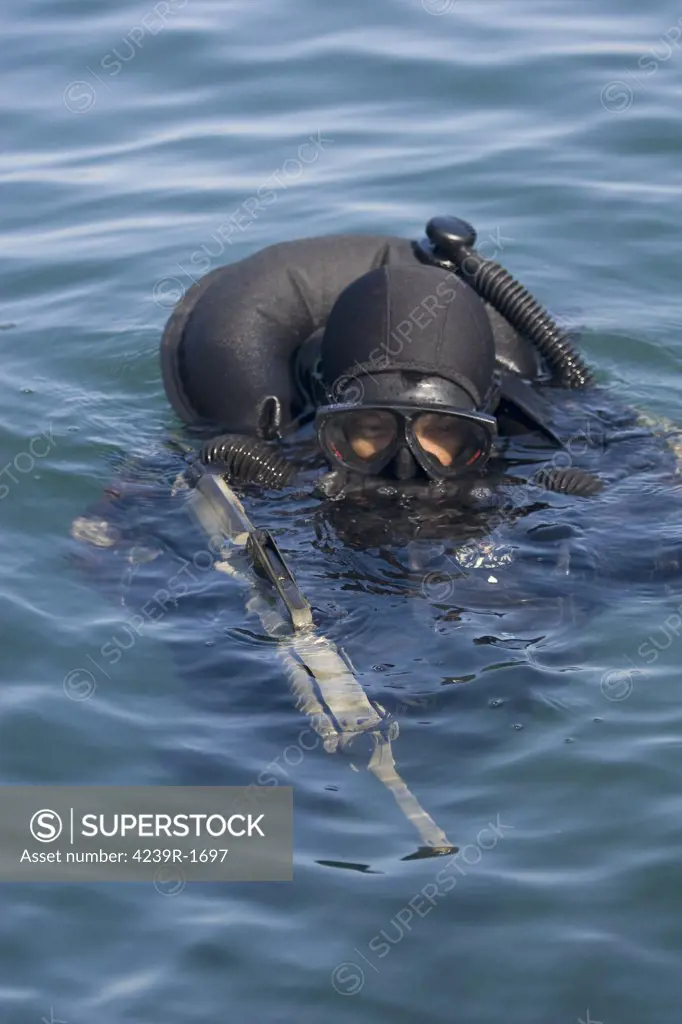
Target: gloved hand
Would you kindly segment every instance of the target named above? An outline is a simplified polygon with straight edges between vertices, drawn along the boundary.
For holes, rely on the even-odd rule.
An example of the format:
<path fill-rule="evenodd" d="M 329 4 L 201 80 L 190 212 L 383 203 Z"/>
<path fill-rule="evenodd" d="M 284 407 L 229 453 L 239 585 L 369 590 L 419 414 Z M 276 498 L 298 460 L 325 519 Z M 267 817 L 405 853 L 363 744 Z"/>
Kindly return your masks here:
<path fill-rule="evenodd" d="M 603 490 L 604 482 L 597 476 L 582 469 L 571 467 L 541 470 L 529 481 L 536 486 L 549 491 L 564 493 L 585 497 L 593 496 Z"/>

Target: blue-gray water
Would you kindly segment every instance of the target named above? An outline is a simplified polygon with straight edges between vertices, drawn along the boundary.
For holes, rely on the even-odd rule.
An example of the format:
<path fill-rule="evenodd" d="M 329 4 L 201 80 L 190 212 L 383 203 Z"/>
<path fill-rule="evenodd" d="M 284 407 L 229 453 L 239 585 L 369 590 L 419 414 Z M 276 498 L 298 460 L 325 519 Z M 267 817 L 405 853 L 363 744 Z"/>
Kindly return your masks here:
<path fill-rule="evenodd" d="M 1 599 L 5 631 L 0 716 L 0 779 L 5 783 L 247 784 L 277 760 L 277 778 L 296 787 L 295 881 L 291 884 L 190 885 L 172 899 L 147 886 L 5 886 L 0 934 L 0 1019 L 8 1024 L 57 1019 L 69 1024 L 392 1021 L 631 1024 L 676 1019 L 680 1004 L 682 689 L 679 638 L 661 631 L 681 600 L 675 589 L 611 581 L 582 612 L 579 586 L 555 576 L 548 589 L 573 594 L 576 618 L 556 620 L 556 600 L 533 614 L 500 601 L 483 581 L 448 615 L 448 600 L 404 583 L 403 557 L 345 546 L 309 503 L 261 505 L 261 520 L 275 527 L 329 636 L 345 648 L 368 692 L 399 718 L 398 767 L 423 804 L 463 851 L 450 888 L 431 904 L 416 895 L 434 880 L 440 861 L 403 861 L 416 845 L 411 830 L 379 783 L 341 757 L 297 749 L 302 726 L 273 645 L 262 641 L 237 584 L 213 585 L 143 634 L 113 667 L 97 654 L 134 614 L 123 583 L 99 586 L 73 564 L 69 528 L 131 455 L 156 454 L 174 422 L 156 366 L 159 335 L 173 301 L 205 264 L 229 263 L 271 242 L 334 231 L 418 235 L 432 214 L 451 211 L 475 223 L 482 243 L 571 325 L 583 329 L 586 356 L 618 397 L 682 423 L 680 186 L 681 10 L 671 2 L 535 0 L 380 0 L 322 4 L 308 0 L 173 0 L 160 4 L 31 0 L 5 9 L 0 167 L 2 396 Z M 639 533 L 621 501 L 623 535 L 637 556 L 655 544 L 657 525 L 674 539 L 681 527 L 664 500 Z M 97 685 L 90 699 L 62 684 L 69 672 L 86 665 Z M 650 664 L 637 649 L 653 635 L 664 648 Z M 277 197 L 263 210 L 244 204 L 268 187 Z"/>

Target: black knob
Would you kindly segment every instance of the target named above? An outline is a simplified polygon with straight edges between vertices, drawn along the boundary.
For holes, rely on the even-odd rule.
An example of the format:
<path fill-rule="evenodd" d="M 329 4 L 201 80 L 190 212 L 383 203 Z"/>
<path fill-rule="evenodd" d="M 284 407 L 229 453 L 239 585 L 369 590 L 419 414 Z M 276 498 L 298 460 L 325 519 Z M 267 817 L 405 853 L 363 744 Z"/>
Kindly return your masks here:
<path fill-rule="evenodd" d="M 438 216 L 431 219 L 426 226 L 426 235 L 436 250 L 447 254 L 456 253 L 463 248 L 470 248 L 475 244 L 477 236 L 475 230 L 468 222 L 453 216 Z"/>

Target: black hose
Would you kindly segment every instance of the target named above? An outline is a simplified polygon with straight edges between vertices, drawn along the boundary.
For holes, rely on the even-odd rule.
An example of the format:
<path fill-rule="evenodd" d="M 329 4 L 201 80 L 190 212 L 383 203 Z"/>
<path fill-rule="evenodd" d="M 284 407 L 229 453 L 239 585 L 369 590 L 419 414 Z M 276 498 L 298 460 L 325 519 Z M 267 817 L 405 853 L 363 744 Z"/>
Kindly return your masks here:
<path fill-rule="evenodd" d="M 587 365 L 567 335 L 556 323 L 550 315 L 512 275 L 498 263 L 484 258 L 472 248 L 476 240 L 476 231 L 466 222 L 454 217 L 434 217 L 426 225 L 426 233 L 433 246 L 432 254 L 422 246 L 420 250 L 446 269 L 454 268 L 460 277 L 472 286 L 481 297 L 488 302 L 520 333 L 526 336 L 534 345 L 546 362 L 556 384 L 569 388 L 583 388 L 593 383 L 593 377 Z"/>
<path fill-rule="evenodd" d="M 232 482 L 245 483 L 256 483 L 275 489 L 289 485 L 294 479 L 296 467 L 288 462 L 277 449 L 258 440 L 244 435 L 226 434 L 215 438 L 205 444 L 200 453 L 200 459 L 205 465 L 217 468 Z"/>

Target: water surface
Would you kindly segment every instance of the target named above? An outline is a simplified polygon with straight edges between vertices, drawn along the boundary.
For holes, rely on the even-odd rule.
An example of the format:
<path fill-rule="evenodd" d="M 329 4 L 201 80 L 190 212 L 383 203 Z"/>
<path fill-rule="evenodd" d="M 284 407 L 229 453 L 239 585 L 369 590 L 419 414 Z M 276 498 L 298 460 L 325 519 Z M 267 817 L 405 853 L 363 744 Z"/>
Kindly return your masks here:
<path fill-rule="evenodd" d="M 585 547 L 606 566 L 588 594 L 578 576 L 510 568 L 500 592 L 480 577 L 444 596 L 419 584 L 439 556 L 427 542 L 412 554 L 424 571 L 411 570 L 407 549 L 345 545 L 311 500 L 254 504 L 292 559 L 322 629 L 346 650 L 368 692 L 399 718 L 398 767 L 420 800 L 463 851 L 449 891 L 432 896 L 438 861 L 405 861 L 416 840 L 391 799 L 371 776 L 318 749 L 288 759 L 304 725 L 293 704 L 275 647 L 262 639 L 237 583 L 211 581 L 108 666 L 99 653 L 135 614 L 137 597 L 163 570 L 149 563 L 135 585 L 111 562 L 93 583 L 73 564 L 69 525 L 133 459 L 161 457 L 163 439 L 178 427 L 163 393 L 157 361 L 158 338 L 173 303 L 199 273 L 280 240 L 337 231 L 420 235 L 429 216 L 447 211 L 472 220 L 487 254 L 497 256 L 570 326 L 582 330 L 584 352 L 614 396 L 682 423 L 679 175 L 682 54 L 675 41 L 680 9 L 671 3 L 463 0 L 386 0 L 325 5 L 306 0 L 170 0 L 164 5 L 33 0 L 6 11 L 0 171 L 2 377 L 2 606 L 5 628 L 0 763 L 4 783 L 249 784 L 265 772 L 296 788 L 296 851 L 294 884 L 189 886 L 172 899 L 143 886 L 6 886 L 0 938 L 0 1018 L 11 1024 L 44 1018 L 80 1024 L 319 1021 L 603 1022 L 609 1024 L 674 1019 L 680 1004 L 679 781 L 682 740 L 680 638 L 664 625 L 682 600 L 675 581 L 660 587 L 608 575 L 610 567 L 680 535 L 674 502 L 647 503 L 635 485 L 619 489 L 603 523 L 590 521 Z M 182 513 L 157 506 L 150 532 L 167 553 Z M 86 665 L 96 686 L 87 700 L 69 700 L 62 681 Z M 246 205 L 266 187 L 277 197 L 264 211 Z M 305 143 L 312 161 L 299 169 L 297 153 Z"/>

